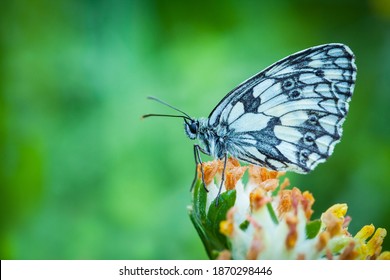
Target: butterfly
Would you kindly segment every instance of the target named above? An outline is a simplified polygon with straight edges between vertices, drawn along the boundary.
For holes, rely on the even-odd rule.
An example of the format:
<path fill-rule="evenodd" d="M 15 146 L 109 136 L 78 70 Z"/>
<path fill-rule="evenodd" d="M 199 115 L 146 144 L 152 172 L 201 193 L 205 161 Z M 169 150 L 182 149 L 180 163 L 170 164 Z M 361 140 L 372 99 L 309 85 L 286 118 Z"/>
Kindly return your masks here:
<path fill-rule="evenodd" d="M 213 110 L 207 118 L 193 118 L 184 112 L 154 97 L 148 97 L 181 113 L 183 115 L 150 114 L 144 115 L 143 118 L 154 116 L 179 117 L 183 118 L 186 135 L 193 140 L 198 139 L 200 143 L 193 146 L 196 166 L 200 163 L 203 186 L 204 180 L 201 153 L 223 160 L 224 164 L 218 197 L 224 183 L 227 158 L 231 156 L 244 162 L 279 171 L 293 171 L 299 173 L 309 173 L 320 163 L 324 162 L 332 153 L 342 134 L 342 125 L 346 118 L 356 79 L 355 56 L 348 46 L 337 43 L 331 43 L 306 49 L 291 55 L 273 64 L 240 84 L 226 95 Z M 193 186 L 197 178 L 197 168 L 194 177 Z"/>

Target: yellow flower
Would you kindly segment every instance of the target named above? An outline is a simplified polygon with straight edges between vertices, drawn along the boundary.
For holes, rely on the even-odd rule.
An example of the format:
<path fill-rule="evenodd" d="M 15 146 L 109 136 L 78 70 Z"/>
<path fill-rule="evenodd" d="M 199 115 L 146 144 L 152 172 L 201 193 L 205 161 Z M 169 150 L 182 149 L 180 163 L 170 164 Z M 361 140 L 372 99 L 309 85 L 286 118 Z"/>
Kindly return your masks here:
<path fill-rule="evenodd" d="M 217 206 L 215 202 L 220 182 L 223 165 L 222 161 L 212 161 L 203 164 L 204 178 L 208 192 L 204 191 L 199 181 L 194 190 L 192 204 L 189 208 L 190 217 L 202 240 L 210 258 L 229 259 L 390 259 L 390 252 L 382 252 L 382 244 L 386 234 L 386 230 L 381 228 L 375 229 L 373 225 L 364 226 L 354 237 L 348 231 L 348 225 L 351 220 L 346 214 L 348 209 L 347 204 L 335 204 L 322 214 L 320 220 L 311 220 L 314 197 L 307 191 L 303 192 L 296 187 L 288 189 L 290 181 L 286 178 L 280 184 L 280 176 L 285 173 L 268 170 L 264 168 L 255 166 L 241 166 L 237 160 L 229 157 L 225 173 L 227 177 Z M 248 171 L 248 183 L 244 186 L 241 177 Z"/>

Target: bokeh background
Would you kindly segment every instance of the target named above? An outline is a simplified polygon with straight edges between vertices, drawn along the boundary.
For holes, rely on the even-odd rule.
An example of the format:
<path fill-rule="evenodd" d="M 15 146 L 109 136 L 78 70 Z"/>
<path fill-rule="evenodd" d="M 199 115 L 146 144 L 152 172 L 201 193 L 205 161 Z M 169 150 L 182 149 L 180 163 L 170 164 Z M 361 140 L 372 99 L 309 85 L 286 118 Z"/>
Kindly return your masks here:
<path fill-rule="evenodd" d="M 186 208 L 191 199 L 189 190 L 194 170 L 192 142 L 184 136 L 182 120 L 160 118 L 141 120 L 140 115 L 147 113 L 172 113 L 169 109 L 146 99 L 148 95 L 157 96 L 182 109 L 193 117 L 207 116 L 222 97 L 236 85 L 272 63 L 294 52 L 316 45 L 333 42 L 346 43 L 355 52 L 358 69 L 357 83 L 341 142 L 330 159 L 308 175 L 289 175 L 292 184 L 313 192 L 315 199 L 315 217 L 334 203 L 347 202 L 352 220 L 349 230 L 354 233 L 367 223 L 390 230 L 390 185 L 389 181 L 390 153 L 390 0 L 376 0 L 214 1 L 125 1 L 61 0 L 5 1 L 0 3 L 0 217 L 0 259 L 206 259 L 207 255 L 188 217 Z M 385 249 L 390 250 L 390 235 L 384 243 Z"/>

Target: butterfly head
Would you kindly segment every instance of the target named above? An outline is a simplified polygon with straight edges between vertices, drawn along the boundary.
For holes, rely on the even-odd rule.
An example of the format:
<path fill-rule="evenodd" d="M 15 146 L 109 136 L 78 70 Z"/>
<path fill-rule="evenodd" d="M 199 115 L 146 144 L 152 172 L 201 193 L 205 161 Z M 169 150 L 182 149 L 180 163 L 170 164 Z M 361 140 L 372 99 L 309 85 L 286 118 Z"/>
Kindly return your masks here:
<path fill-rule="evenodd" d="M 193 119 L 184 119 L 185 125 L 185 131 L 187 136 L 192 140 L 196 139 L 198 135 L 199 127 L 199 123 L 197 120 Z"/>

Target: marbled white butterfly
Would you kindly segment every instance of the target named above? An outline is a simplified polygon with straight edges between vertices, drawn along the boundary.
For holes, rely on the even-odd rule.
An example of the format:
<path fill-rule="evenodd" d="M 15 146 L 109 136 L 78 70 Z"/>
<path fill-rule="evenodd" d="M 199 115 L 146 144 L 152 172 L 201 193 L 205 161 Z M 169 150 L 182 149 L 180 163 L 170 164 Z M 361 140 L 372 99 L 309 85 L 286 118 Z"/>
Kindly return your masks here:
<path fill-rule="evenodd" d="M 345 119 L 354 87 L 356 76 L 356 67 L 353 54 L 349 47 L 335 43 L 312 47 L 289 56 L 277 62 L 240 84 L 224 97 L 207 118 L 195 119 L 178 109 L 154 97 L 149 98 L 168 106 L 184 115 L 147 114 L 142 117 L 157 116 L 182 117 L 185 123 L 185 131 L 190 140 L 198 139 L 201 145 L 194 144 L 194 153 L 196 165 L 200 163 L 203 180 L 202 162 L 200 152 L 224 161 L 225 168 L 228 154 L 244 162 L 280 171 L 292 171 L 300 173 L 308 173 L 331 155 L 342 134 L 342 125 Z M 224 179 L 224 169 L 222 175 L 221 189 Z"/>

